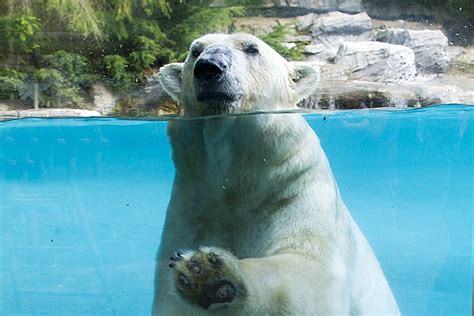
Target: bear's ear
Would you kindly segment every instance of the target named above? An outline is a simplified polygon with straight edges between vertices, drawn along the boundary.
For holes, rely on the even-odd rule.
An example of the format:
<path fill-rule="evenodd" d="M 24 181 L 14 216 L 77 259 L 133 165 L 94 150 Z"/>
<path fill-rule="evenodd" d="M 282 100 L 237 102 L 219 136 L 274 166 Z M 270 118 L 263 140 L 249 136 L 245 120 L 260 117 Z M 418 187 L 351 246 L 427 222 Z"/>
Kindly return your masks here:
<path fill-rule="evenodd" d="M 172 63 L 164 66 L 159 69 L 159 79 L 160 83 L 163 88 L 175 101 L 179 102 L 179 100 L 181 93 L 182 77 L 182 73 L 183 63 Z"/>
<path fill-rule="evenodd" d="M 310 95 L 318 88 L 320 79 L 320 71 L 317 65 L 301 62 L 290 62 L 290 68 L 291 78 L 294 84 L 294 89 L 297 95 L 298 101 Z"/>

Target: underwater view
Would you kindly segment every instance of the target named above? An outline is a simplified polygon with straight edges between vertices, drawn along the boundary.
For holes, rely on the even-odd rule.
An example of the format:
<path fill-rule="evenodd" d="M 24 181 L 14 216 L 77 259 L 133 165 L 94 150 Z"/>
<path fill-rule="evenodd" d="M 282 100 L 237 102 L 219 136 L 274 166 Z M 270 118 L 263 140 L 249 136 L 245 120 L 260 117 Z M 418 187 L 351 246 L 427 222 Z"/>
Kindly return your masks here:
<path fill-rule="evenodd" d="M 151 313 L 153 299 L 156 252 L 159 246 L 175 173 L 166 129 L 168 122 L 164 120 L 97 118 L 44 119 L 31 118 L 0 122 L 0 315 L 61 315 L 65 314 L 126 315 L 147 315 Z M 372 247 L 403 315 L 470 315 L 472 311 L 472 287 L 474 107 L 459 105 L 441 105 L 422 109 L 402 110 L 370 110 L 305 113 L 304 118 L 318 136 L 329 161 L 345 204 Z M 270 114 L 249 114 L 250 117 Z"/>

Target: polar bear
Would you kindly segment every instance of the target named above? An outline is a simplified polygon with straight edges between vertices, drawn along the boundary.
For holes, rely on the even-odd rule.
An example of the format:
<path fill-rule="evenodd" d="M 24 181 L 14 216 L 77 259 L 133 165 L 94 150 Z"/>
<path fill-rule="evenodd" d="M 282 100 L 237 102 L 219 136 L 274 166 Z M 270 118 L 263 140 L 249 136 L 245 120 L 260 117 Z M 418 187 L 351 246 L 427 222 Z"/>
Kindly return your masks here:
<path fill-rule="evenodd" d="M 170 121 L 168 128 L 176 174 L 157 260 L 153 315 L 338 315 L 399 315 L 398 307 L 382 271 L 368 243 L 347 210 L 342 200 L 328 161 L 316 135 L 300 114 L 290 112 L 242 115 L 247 112 L 295 109 L 297 101 L 311 93 L 319 80 L 318 70 L 304 64 L 288 62 L 264 42 L 248 34 L 210 34 L 193 41 L 186 62 L 166 65 L 160 71 L 160 82 L 167 93 L 180 103 L 184 119 Z"/>

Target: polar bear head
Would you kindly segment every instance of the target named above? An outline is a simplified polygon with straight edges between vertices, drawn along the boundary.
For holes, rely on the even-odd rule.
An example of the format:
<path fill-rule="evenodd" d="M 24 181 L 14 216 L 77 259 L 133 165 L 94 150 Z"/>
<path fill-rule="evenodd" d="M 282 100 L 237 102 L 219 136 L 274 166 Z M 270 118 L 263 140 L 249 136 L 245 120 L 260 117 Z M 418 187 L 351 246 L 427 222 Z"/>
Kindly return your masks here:
<path fill-rule="evenodd" d="M 319 70 L 303 63 L 288 62 L 267 44 L 255 37 L 248 34 L 239 33 L 230 35 L 224 34 L 209 34 L 194 41 L 191 45 L 189 53 L 184 63 L 172 63 L 161 68 L 159 72 L 160 82 L 166 92 L 175 100 L 179 102 L 185 116 L 195 116 L 256 111 L 268 111 L 295 108 L 298 101 L 312 93 L 318 85 L 319 77 Z"/>

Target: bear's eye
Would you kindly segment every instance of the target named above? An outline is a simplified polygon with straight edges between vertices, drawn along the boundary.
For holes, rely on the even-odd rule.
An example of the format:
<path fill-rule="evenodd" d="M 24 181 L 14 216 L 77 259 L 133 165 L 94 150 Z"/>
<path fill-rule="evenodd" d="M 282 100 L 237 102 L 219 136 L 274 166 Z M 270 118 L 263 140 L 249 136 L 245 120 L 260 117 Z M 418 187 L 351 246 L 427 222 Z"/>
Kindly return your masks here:
<path fill-rule="evenodd" d="M 202 44 L 202 43 L 197 42 L 193 44 L 191 48 L 191 55 L 196 58 L 203 52 L 204 48 Z"/>
<path fill-rule="evenodd" d="M 197 58 L 202 52 L 202 49 L 199 47 L 193 47 L 191 50 L 191 54 L 192 56 Z"/>
<path fill-rule="evenodd" d="M 248 44 L 244 46 L 243 51 L 248 54 L 251 55 L 255 55 L 259 54 L 259 50 L 257 45 L 255 44 Z"/>

